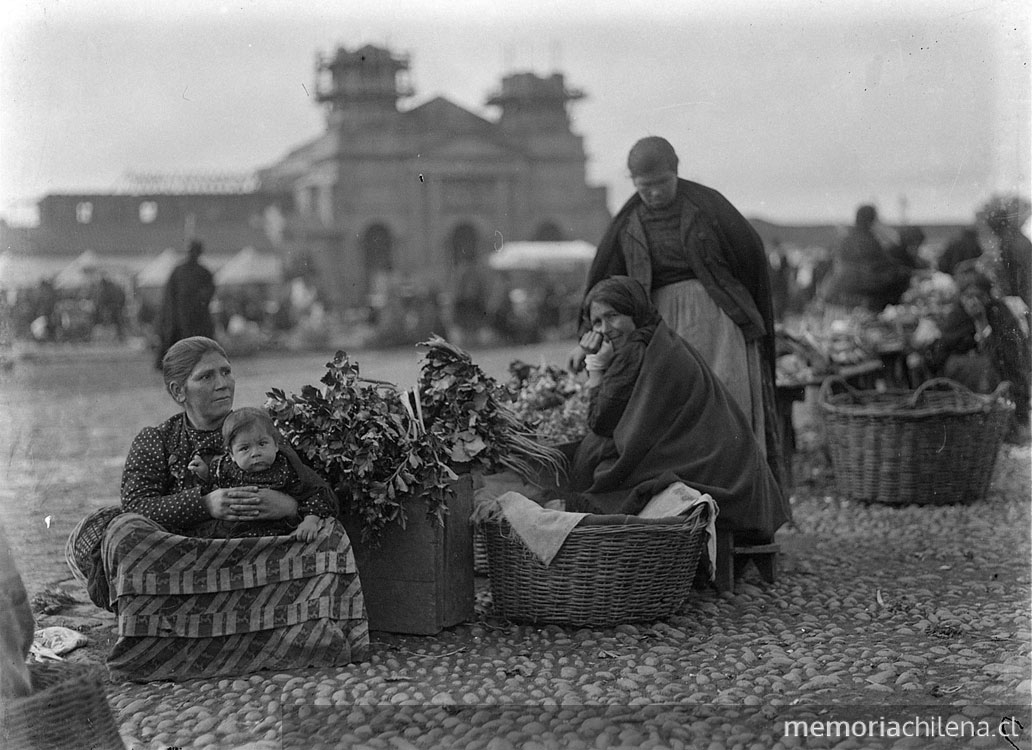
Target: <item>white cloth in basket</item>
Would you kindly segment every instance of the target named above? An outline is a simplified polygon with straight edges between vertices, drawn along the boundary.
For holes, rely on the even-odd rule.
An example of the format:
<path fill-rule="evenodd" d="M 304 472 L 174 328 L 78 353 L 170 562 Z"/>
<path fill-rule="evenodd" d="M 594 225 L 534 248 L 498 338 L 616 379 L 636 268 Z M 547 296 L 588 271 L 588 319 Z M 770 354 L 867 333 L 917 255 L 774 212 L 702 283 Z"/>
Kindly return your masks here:
<path fill-rule="evenodd" d="M 643 518 L 657 518 L 686 515 L 699 504 L 705 504 L 707 508 L 707 553 L 709 561 L 710 581 L 714 580 L 716 567 L 716 535 L 715 522 L 718 512 L 717 504 L 709 494 L 702 493 L 681 482 L 675 482 L 653 497 L 637 516 Z"/>
<path fill-rule="evenodd" d="M 474 518 L 484 519 L 499 515 L 503 516 L 527 547 L 547 567 L 562 546 L 569 534 L 587 514 L 561 510 L 561 502 L 551 502 L 545 507 L 515 489 L 498 493 L 497 488 L 483 487 L 474 493 L 475 505 Z M 700 504 L 707 505 L 707 551 L 711 581 L 715 575 L 716 561 L 716 545 L 715 522 L 718 511 L 717 505 L 711 496 L 677 481 L 652 498 L 637 516 L 643 518 L 673 517 L 687 514 Z"/>
<path fill-rule="evenodd" d="M 546 508 L 516 491 L 508 491 L 499 496 L 496 501 L 503 517 L 526 545 L 542 562 L 547 567 L 562 546 L 570 532 L 588 514 L 570 512 Z"/>

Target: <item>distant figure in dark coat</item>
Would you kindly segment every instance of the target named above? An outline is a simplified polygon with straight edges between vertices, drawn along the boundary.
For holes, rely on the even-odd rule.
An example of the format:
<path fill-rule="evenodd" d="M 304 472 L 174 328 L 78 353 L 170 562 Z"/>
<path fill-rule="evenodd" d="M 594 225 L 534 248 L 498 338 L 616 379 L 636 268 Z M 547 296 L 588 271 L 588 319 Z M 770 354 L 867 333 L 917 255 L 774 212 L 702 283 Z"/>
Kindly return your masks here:
<path fill-rule="evenodd" d="M 888 304 L 895 303 L 908 283 L 912 268 L 899 262 L 888 249 L 894 242 L 886 242 L 884 226 L 879 223 L 875 206 L 863 205 L 857 209 L 855 224 L 841 242 L 834 256 L 831 274 L 823 291 L 824 301 L 830 304 L 844 307 L 865 308 L 875 313 L 879 312 Z"/>
<path fill-rule="evenodd" d="M 947 245 L 938 261 L 938 271 L 952 275 L 958 264 L 966 260 L 973 260 L 979 258 L 983 252 L 976 228 L 972 227 L 964 227 Z"/>
<path fill-rule="evenodd" d="M 924 231 L 918 226 L 905 226 L 899 230 L 897 242 L 888 248 L 888 253 L 899 265 L 899 271 L 895 280 L 885 288 L 885 298 L 889 304 L 899 304 L 903 296 L 910 287 L 912 275 L 917 272 L 929 269 L 930 265 L 926 260 L 920 257 L 919 250 L 926 238 Z"/>
<path fill-rule="evenodd" d="M 1000 293 L 1005 297 L 1017 297 L 1023 300 L 1026 312 L 1032 305 L 1032 243 L 1020 230 L 1020 219 L 1012 208 L 1005 206 L 997 206 L 986 213 L 986 223 L 998 241 L 998 259 L 996 273 L 996 278 Z"/>
<path fill-rule="evenodd" d="M 125 292 L 119 284 L 102 274 L 96 282 L 92 290 L 94 305 L 94 325 L 111 325 L 115 327 L 118 340 L 122 341 L 125 337 L 124 323 L 126 298 Z"/>
<path fill-rule="evenodd" d="M 193 336 L 204 336 L 210 338 L 214 337 L 214 323 L 209 307 L 216 289 L 212 273 L 198 262 L 204 248 L 200 240 L 192 240 L 189 247 L 187 260 L 173 270 L 166 285 L 159 319 L 160 341 L 157 363 L 158 368 L 165 353 L 176 341 Z"/>

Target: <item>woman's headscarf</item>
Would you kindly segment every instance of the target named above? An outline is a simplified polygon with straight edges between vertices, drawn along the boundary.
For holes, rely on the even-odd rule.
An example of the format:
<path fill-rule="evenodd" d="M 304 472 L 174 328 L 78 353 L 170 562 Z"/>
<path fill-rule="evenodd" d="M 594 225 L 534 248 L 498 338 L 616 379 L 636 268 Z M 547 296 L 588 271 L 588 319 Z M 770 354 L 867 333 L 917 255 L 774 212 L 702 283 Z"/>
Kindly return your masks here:
<path fill-rule="evenodd" d="M 606 303 L 619 313 L 630 316 L 633 320 L 636 328 L 657 325 L 662 318 L 641 283 L 629 276 L 612 276 L 598 282 L 586 295 L 584 303 L 584 316 L 590 316 L 590 307 L 593 302 Z"/>

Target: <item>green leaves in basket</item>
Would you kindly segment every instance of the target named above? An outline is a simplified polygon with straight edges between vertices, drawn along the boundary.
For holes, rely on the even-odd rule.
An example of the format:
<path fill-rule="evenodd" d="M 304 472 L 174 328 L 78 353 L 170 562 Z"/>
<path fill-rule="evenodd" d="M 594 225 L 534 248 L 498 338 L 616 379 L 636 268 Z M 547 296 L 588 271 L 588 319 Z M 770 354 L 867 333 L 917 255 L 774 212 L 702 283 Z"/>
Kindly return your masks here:
<path fill-rule="evenodd" d="M 363 542 L 376 542 L 390 523 L 405 525 L 405 502 L 421 496 L 428 502 L 428 512 L 441 523 L 456 475 L 447 462 L 448 451 L 439 437 L 425 428 L 412 408 L 410 394 L 389 383 L 361 379 L 358 364 L 352 362 L 344 351 L 338 351 L 321 380 L 323 387 L 304 386 L 299 394 L 288 395 L 275 387 L 268 392 L 266 406 L 278 428 L 311 466 L 328 480 L 338 494 L 345 514 L 356 516 L 361 522 Z"/>

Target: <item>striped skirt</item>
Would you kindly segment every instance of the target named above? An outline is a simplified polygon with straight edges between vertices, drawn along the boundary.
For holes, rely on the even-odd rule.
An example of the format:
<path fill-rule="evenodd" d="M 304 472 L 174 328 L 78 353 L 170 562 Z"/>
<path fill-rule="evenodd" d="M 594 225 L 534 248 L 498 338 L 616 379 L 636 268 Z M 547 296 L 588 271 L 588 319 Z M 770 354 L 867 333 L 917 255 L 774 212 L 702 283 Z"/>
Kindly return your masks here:
<path fill-rule="evenodd" d="M 171 534 L 141 515 L 126 512 L 112 519 L 103 537 L 101 553 L 116 614 L 118 639 L 107 661 L 113 679 L 137 681 L 174 680 L 246 674 L 261 670 L 335 666 L 365 659 L 369 644 L 367 620 L 360 582 L 349 539 L 339 522 L 324 524 L 315 542 L 305 542 L 282 536 L 227 539 L 204 539 Z"/>

